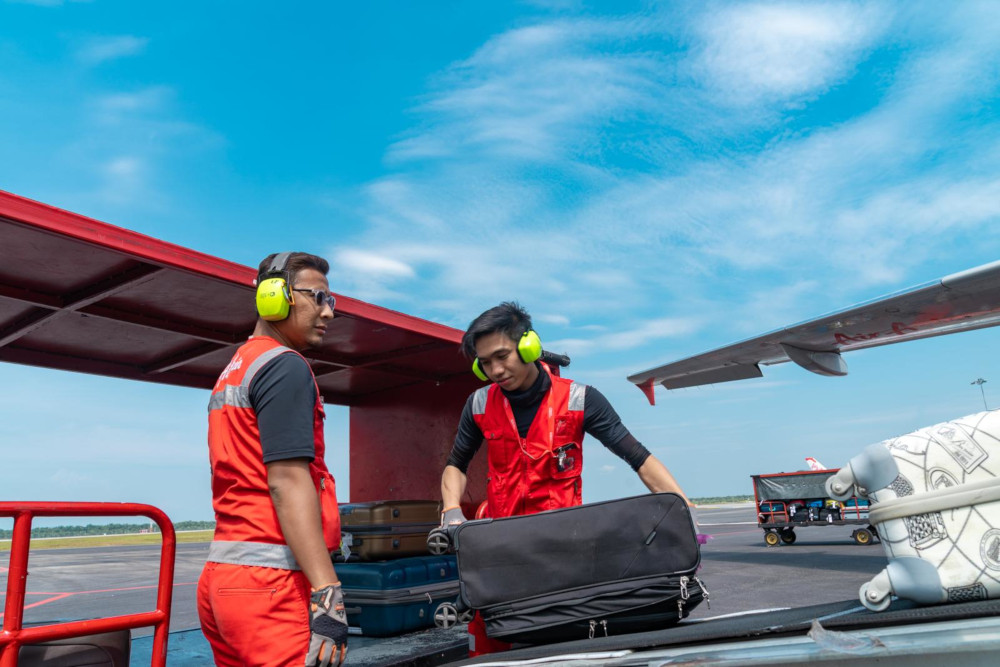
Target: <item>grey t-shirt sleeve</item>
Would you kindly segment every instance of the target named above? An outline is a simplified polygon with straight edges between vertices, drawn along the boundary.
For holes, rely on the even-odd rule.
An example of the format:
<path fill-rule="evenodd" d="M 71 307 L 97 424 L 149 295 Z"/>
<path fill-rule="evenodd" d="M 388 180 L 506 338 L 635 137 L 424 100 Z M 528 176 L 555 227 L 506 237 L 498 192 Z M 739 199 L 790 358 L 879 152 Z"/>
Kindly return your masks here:
<path fill-rule="evenodd" d="M 584 406 L 584 431 L 598 439 L 606 447 L 629 464 L 632 469 L 637 471 L 651 454 L 639 441 L 634 438 L 622 423 L 620 417 L 603 394 L 593 387 L 587 385 Z"/>
<path fill-rule="evenodd" d="M 250 383 L 249 392 L 250 403 L 257 416 L 264 463 L 290 459 L 303 458 L 312 461 L 315 457 L 314 430 L 314 408 L 317 397 L 315 382 L 311 370 L 303 358 L 294 353 L 285 353 L 277 356 L 262 367 Z"/>
<path fill-rule="evenodd" d="M 483 442 L 483 434 L 473 418 L 472 409 L 473 394 L 469 396 L 462 412 L 453 448 L 447 460 L 447 465 L 451 465 L 466 473 L 469 465 Z"/>

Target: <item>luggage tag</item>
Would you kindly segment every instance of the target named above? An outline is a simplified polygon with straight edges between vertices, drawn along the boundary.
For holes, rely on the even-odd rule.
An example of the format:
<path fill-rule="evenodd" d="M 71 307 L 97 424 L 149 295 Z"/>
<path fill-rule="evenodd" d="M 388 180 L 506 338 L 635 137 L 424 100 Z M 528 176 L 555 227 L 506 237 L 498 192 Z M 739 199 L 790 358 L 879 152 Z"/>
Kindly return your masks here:
<path fill-rule="evenodd" d="M 350 547 L 353 546 L 353 537 L 351 533 L 342 533 L 342 537 L 340 549 L 345 562 L 349 561 L 351 555 L 351 551 Z"/>

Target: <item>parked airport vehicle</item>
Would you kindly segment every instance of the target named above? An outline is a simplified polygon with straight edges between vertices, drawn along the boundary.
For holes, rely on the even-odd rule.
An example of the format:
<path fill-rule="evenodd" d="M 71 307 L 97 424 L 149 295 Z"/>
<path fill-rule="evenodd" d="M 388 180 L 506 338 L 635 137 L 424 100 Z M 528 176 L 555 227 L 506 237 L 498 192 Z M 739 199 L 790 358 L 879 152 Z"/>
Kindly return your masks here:
<path fill-rule="evenodd" d="M 775 546 L 781 543 L 794 544 L 797 538 L 795 528 L 836 525 L 862 525 L 852 533 L 852 539 L 859 544 L 868 544 L 878 537 L 877 531 L 868 521 L 867 500 L 850 497 L 842 504 L 834 499 L 829 498 L 825 487 L 826 481 L 837 473 L 838 469 L 752 475 L 756 505 L 759 509 L 758 524 L 764 532 L 765 543 L 769 546 Z M 859 502 L 864 504 L 864 512 L 859 511 Z"/>

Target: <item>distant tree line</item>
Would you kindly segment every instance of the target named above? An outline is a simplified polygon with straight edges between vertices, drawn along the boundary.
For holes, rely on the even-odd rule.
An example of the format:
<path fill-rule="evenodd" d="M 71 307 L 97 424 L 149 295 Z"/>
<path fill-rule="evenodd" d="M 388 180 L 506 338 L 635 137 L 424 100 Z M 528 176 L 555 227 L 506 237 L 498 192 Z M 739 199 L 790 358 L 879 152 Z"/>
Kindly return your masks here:
<path fill-rule="evenodd" d="M 750 495 L 738 495 L 736 496 L 724 496 L 712 497 L 690 498 L 691 502 L 695 504 L 707 504 L 726 503 L 747 502 L 751 502 L 754 500 L 754 496 Z"/>
<path fill-rule="evenodd" d="M 159 532 L 159 527 L 153 522 L 127 524 L 121 523 L 75 526 L 33 527 L 31 532 L 32 537 L 41 538 L 91 536 L 130 534 L 145 532 Z M 182 521 L 173 524 L 176 531 L 206 530 L 215 529 L 215 521 Z M 0 529 L 0 539 L 11 539 L 14 531 Z"/>

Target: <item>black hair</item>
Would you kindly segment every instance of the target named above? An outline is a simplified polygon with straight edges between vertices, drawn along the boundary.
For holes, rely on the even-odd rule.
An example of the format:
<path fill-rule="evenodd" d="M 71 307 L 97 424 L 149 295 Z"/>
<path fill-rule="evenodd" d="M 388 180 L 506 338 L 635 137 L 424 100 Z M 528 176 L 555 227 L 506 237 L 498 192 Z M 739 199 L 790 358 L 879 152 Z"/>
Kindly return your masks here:
<path fill-rule="evenodd" d="M 485 335 L 501 332 L 517 343 L 524 333 L 532 329 L 531 317 L 525 309 L 515 301 L 505 302 L 482 313 L 472 321 L 462 337 L 461 348 L 464 355 L 469 359 L 473 359 L 477 357 L 475 346 L 478 339 Z"/>
<path fill-rule="evenodd" d="M 284 268 L 288 276 L 289 286 L 293 286 L 298 273 L 304 269 L 314 269 L 326 276 L 329 270 L 329 263 L 323 258 L 316 255 L 300 252 L 291 252 Z M 258 283 L 270 276 L 268 270 L 275 257 L 280 253 L 272 253 L 263 259 L 259 264 L 257 277 Z"/>

